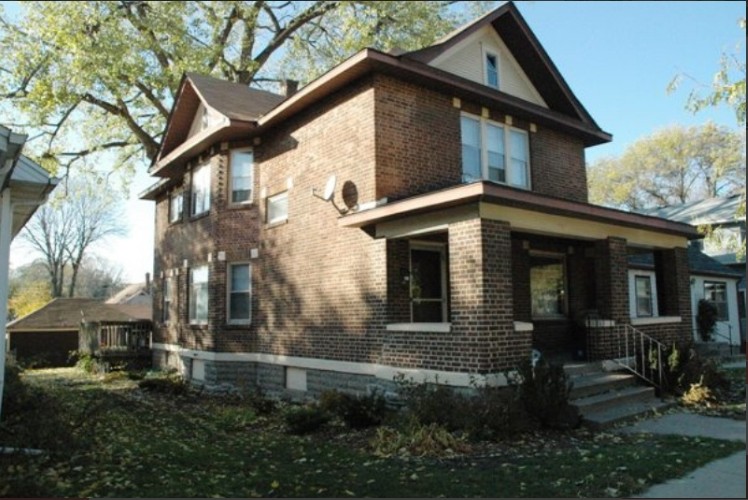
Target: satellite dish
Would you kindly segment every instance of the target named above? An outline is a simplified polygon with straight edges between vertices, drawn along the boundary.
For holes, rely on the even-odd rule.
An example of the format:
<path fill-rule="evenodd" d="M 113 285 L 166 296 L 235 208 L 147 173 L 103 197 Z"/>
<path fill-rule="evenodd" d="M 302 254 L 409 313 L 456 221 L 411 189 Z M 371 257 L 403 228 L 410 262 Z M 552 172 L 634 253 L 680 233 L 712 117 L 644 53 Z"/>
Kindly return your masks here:
<path fill-rule="evenodd" d="M 322 198 L 326 201 L 330 201 L 333 197 L 336 186 L 336 175 L 331 175 L 328 179 L 324 190 Z"/>

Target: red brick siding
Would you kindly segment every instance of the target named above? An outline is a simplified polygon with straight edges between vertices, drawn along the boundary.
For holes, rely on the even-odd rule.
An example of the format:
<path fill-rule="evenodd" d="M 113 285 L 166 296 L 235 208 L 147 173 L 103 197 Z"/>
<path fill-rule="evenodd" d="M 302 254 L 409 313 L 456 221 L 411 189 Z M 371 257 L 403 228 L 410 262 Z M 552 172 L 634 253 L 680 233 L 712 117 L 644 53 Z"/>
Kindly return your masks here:
<path fill-rule="evenodd" d="M 544 127 L 538 127 L 536 133 L 530 134 L 532 189 L 535 193 L 581 202 L 588 202 L 588 193 L 584 152 L 584 147 L 581 139 Z"/>

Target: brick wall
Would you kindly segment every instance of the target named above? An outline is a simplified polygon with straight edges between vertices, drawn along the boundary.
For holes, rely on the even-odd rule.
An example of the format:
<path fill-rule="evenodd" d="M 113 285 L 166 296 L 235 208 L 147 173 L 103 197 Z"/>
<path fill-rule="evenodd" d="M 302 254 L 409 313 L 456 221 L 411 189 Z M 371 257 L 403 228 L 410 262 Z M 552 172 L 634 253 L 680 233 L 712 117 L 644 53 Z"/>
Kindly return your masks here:
<path fill-rule="evenodd" d="M 530 135 L 530 144 L 532 167 L 532 190 L 537 193 L 580 202 L 588 202 L 588 192 L 583 141 L 566 134 L 543 127 L 538 127 L 537 132 Z"/>

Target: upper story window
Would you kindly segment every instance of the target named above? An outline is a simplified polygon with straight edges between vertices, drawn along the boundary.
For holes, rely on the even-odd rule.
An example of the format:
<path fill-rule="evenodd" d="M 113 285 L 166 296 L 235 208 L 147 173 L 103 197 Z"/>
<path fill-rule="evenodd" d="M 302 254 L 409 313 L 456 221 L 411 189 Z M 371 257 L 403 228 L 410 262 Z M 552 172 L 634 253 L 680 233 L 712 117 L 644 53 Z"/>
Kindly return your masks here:
<path fill-rule="evenodd" d="M 486 85 L 499 90 L 499 73 L 498 58 L 495 54 L 489 53 L 485 53 L 485 71 Z"/>
<path fill-rule="evenodd" d="M 251 265 L 247 263 L 238 263 L 229 265 L 228 296 L 228 322 L 231 324 L 249 324 L 251 317 Z"/>
<path fill-rule="evenodd" d="M 192 174 L 191 195 L 191 215 L 196 216 L 207 212 L 210 208 L 210 163 L 205 163 L 194 169 Z"/>
<path fill-rule="evenodd" d="M 288 220 L 288 192 L 284 191 L 273 196 L 267 198 L 267 223 L 270 224 L 282 222 Z"/>
<path fill-rule="evenodd" d="M 718 313 L 717 319 L 720 321 L 728 321 L 729 317 L 728 310 L 726 282 L 716 282 L 704 281 L 704 299 L 711 302 L 716 306 Z"/>
<path fill-rule="evenodd" d="M 200 266 L 190 269 L 190 276 L 189 301 L 189 322 L 192 324 L 207 324 L 208 320 L 208 266 Z"/>
<path fill-rule="evenodd" d="M 252 201 L 252 195 L 254 162 L 253 151 L 250 149 L 242 149 L 231 151 L 230 170 L 230 203 L 237 204 L 248 203 Z"/>
<path fill-rule="evenodd" d="M 526 131 L 500 124 L 486 119 L 468 115 L 462 115 L 461 120 L 463 182 L 471 182 L 483 179 L 528 189 L 530 185 L 529 137 Z"/>
<path fill-rule="evenodd" d="M 169 222 L 173 223 L 177 222 L 181 220 L 183 216 L 183 194 L 181 190 L 171 192 L 169 200 Z"/>

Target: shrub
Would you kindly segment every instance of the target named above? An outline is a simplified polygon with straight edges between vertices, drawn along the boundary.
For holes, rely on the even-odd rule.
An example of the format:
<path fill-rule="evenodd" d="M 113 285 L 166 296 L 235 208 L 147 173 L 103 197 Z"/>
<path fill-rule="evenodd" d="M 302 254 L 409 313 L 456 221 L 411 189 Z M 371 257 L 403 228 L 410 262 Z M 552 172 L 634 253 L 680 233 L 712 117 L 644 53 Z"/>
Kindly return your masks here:
<path fill-rule="evenodd" d="M 687 405 L 703 406 L 702 405 L 708 406 L 716 402 L 716 399 L 711 389 L 700 382 L 695 384 L 691 384 L 688 390 L 684 392 L 680 400 Z"/>
<path fill-rule="evenodd" d="M 329 414 L 314 404 L 306 406 L 294 407 L 287 410 L 284 416 L 287 432 L 291 434 L 301 435 L 317 431 L 330 420 Z"/>
<path fill-rule="evenodd" d="M 469 399 L 458 393 L 452 387 L 438 384 L 438 379 L 432 384 L 427 382 L 419 383 L 401 377 L 395 381 L 399 387 L 399 392 L 404 399 L 407 410 L 420 424 L 425 425 L 435 424 L 451 431 L 469 428 Z"/>
<path fill-rule="evenodd" d="M 182 377 L 171 374 L 167 374 L 163 376 L 151 378 L 146 378 L 138 382 L 138 387 L 146 391 L 164 394 L 177 395 L 182 395 L 187 393 L 189 388 L 188 384 Z"/>
<path fill-rule="evenodd" d="M 387 410 L 385 398 L 378 392 L 363 396 L 356 396 L 342 393 L 335 391 L 327 391 L 320 396 L 320 406 L 323 410 L 336 415 L 342 419 L 349 428 L 356 429 L 360 429 L 380 425 L 384 420 Z"/>
<path fill-rule="evenodd" d="M 529 430 L 533 427 L 533 421 L 529 418 L 515 386 L 506 387 L 476 386 L 476 396 L 470 399 L 469 404 L 463 411 L 468 412 L 469 417 L 467 430 L 474 439 L 496 439 Z"/>
<path fill-rule="evenodd" d="M 730 389 L 730 382 L 719 369 L 717 363 L 713 360 L 701 357 L 693 347 L 692 343 L 688 343 L 678 346 L 673 346 L 667 354 L 667 364 L 664 368 L 664 382 L 666 390 L 676 395 L 681 396 L 688 391 L 695 384 L 702 385 L 707 388 L 715 395 Z"/>
<path fill-rule="evenodd" d="M 249 394 L 248 402 L 257 415 L 268 415 L 274 412 L 277 407 L 277 402 L 266 395 L 258 386 L 254 391 Z"/>
<path fill-rule="evenodd" d="M 446 429 L 436 424 L 423 425 L 412 419 L 407 426 L 401 430 L 385 427 L 380 427 L 371 443 L 376 455 L 384 457 L 395 455 L 426 456 L 448 456 L 469 451 L 469 445 L 463 440 L 456 437 Z"/>
<path fill-rule="evenodd" d="M 702 340 L 707 341 L 712 340 L 712 336 L 718 317 L 718 310 L 716 306 L 713 302 L 704 299 L 700 299 L 698 303 L 696 320 L 697 324 L 697 329 Z"/>
<path fill-rule="evenodd" d="M 3 420 L 7 419 L 8 415 L 15 414 L 34 405 L 34 398 L 27 386 L 21 379 L 22 370 L 15 360 L 14 356 L 8 355 L 6 359 L 4 378 L 4 388 L 2 396 L 2 414 Z"/>
<path fill-rule="evenodd" d="M 533 367 L 530 360 L 525 360 L 518 368 L 518 385 L 519 397 L 529 415 L 539 421 L 543 426 L 553 428 L 562 429 L 575 428 L 580 422 L 580 417 L 576 408 L 569 404 L 569 397 L 572 387 L 562 366 L 548 363 L 546 360 L 542 359 Z"/>

